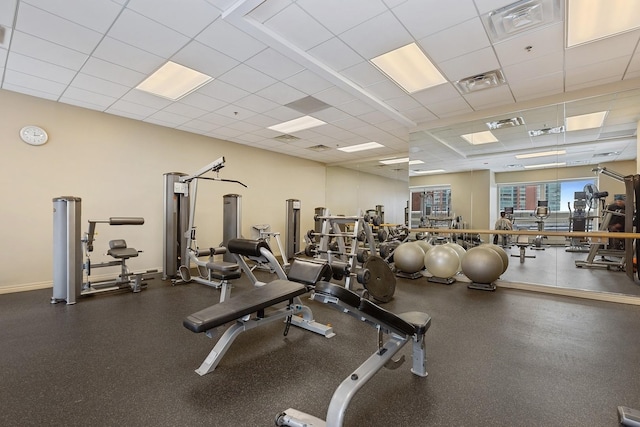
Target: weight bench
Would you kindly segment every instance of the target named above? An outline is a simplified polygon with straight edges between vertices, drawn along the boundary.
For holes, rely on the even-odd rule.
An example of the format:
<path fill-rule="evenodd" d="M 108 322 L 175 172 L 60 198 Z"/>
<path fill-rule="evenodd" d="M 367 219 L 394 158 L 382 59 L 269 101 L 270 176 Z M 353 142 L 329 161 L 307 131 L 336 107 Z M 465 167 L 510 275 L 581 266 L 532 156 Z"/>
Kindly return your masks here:
<path fill-rule="evenodd" d="M 372 302 L 341 286 L 327 282 L 318 282 L 311 298 L 317 301 L 331 305 L 335 308 L 375 327 L 378 331 L 378 350 L 374 353 L 340 384 L 332 396 L 325 421 L 295 409 L 290 408 L 276 416 L 276 425 L 295 427 L 300 426 L 313 427 L 322 426 L 339 427 L 343 425 L 345 412 L 352 398 L 383 366 L 394 370 L 404 362 L 404 354 L 399 360 L 393 360 L 393 356 L 409 341 L 413 342 L 412 373 L 421 377 L 427 377 L 424 336 L 432 321 L 428 314 L 414 311 L 395 315 Z M 385 342 L 384 335 L 389 336 Z"/>
<path fill-rule="evenodd" d="M 303 283 L 313 282 L 315 277 L 321 277 L 325 265 L 314 263 L 306 263 L 301 260 L 295 259 L 292 263 L 291 280 L 285 279 L 277 279 L 263 286 L 255 287 L 235 297 L 221 302 L 190 315 L 182 322 L 185 327 L 195 333 L 205 333 L 208 337 L 213 338 L 215 329 L 230 322 L 236 322 L 226 329 L 202 364 L 196 371 L 200 375 L 204 375 L 213 371 L 217 366 L 238 335 L 243 332 L 277 320 L 286 320 L 287 324 L 285 335 L 290 324 L 321 334 L 328 338 L 335 336 L 332 327 L 315 322 L 310 308 L 303 305 L 299 297 L 303 294 L 309 292 L 309 287 Z M 285 306 L 267 313 L 267 309 L 286 302 Z M 300 264 L 294 268 L 295 263 Z"/>

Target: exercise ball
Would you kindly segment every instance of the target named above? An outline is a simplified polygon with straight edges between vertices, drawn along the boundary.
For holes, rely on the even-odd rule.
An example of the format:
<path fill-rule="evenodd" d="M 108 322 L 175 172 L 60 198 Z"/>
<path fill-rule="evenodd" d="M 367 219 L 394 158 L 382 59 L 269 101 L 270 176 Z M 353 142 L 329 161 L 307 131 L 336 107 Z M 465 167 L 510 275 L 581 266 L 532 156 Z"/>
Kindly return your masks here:
<path fill-rule="evenodd" d="M 420 271 L 424 266 L 424 251 L 420 246 L 412 242 L 407 242 L 398 246 L 393 254 L 394 264 L 397 270 L 411 274 Z"/>
<path fill-rule="evenodd" d="M 452 242 L 448 242 L 443 245 L 451 248 L 455 250 L 458 255 L 460 262 L 466 253 L 466 250 L 460 245 Z M 461 271 L 461 263 L 458 267 L 457 273 Z"/>
<path fill-rule="evenodd" d="M 505 250 L 500 246 L 495 244 L 490 243 L 486 243 L 479 246 L 484 246 L 489 248 L 493 250 L 499 254 L 502 260 L 503 264 L 503 269 L 501 273 L 501 274 L 505 272 L 507 270 L 509 263 L 509 257 Z"/>
<path fill-rule="evenodd" d="M 462 260 L 461 264 L 463 273 L 473 282 L 486 284 L 491 283 L 498 279 L 502 273 L 503 269 L 503 263 L 500 255 L 496 251 L 486 246 L 482 245 L 468 250 Z"/>
<path fill-rule="evenodd" d="M 434 246 L 425 240 L 418 240 L 414 242 L 414 243 L 422 248 L 425 254 Z"/>
<path fill-rule="evenodd" d="M 460 259 L 457 252 L 452 248 L 445 245 L 436 245 L 424 255 L 424 264 L 428 272 L 434 276 L 440 278 L 449 278 L 455 275 L 458 271 L 460 263 Z"/>

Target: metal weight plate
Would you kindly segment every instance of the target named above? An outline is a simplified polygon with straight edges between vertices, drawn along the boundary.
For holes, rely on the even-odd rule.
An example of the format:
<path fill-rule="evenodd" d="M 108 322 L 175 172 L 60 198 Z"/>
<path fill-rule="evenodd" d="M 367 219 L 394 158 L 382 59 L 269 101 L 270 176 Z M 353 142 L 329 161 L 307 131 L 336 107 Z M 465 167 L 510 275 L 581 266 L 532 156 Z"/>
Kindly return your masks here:
<path fill-rule="evenodd" d="M 396 278 L 388 264 L 380 257 L 376 255 L 370 255 L 366 262 L 363 264 L 363 268 L 368 270 L 370 273 L 370 278 L 365 287 L 369 293 L 375 300 L 383 303 L 391 301 L 396 288 Z"/>

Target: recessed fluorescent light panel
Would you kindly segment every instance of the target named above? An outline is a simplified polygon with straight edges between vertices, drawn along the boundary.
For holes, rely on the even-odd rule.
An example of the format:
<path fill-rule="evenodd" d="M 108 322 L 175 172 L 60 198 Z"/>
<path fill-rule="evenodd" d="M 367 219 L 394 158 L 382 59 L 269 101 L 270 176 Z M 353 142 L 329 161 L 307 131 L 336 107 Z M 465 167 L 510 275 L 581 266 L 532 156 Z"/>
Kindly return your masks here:
<path fill-rule="evenodd" d="M 408 93 L 413 93 L 441 84 L 446 83 L 446 79 L 442 75 L 415 43 L 412 43 L 374 58 L 369 61 L 374 65 Z"/>
<path fill-rule="evenodd" d="M 565 127 L 564 126 L 560 126 L 558 127 L 550 128 L 546 128 L 528 131 L 529 136 L 531 137 L 535 137 L 544 135 L 557 134 L 563 133 L 565 131 Z"/>
<path fill-rule="evenodd" d="M 624 1 L 620 0 L 614 1 L 590 0 L 567 0 L 567 48 L 597 40 L 634 29 L 640 26 L 640 1 Z"/>
<path fill-rule="evenodd" d="M 443 169 L 437 169 L 435 170 L 419 170 L 411 171 L 415 174 L 427 174 L 442 173 L 446 171 Z"/>
<path fill-rule="evenodd" d="M 525 169 L 540 168 L 551 167 L 555 167 L 566 166 L 566 163 L 564 162 L 560 162 L 562 163 L 551 163 L 532 165 L 524 166 Z"/>
<path fill-rule="evenodd" d="M 397 164 L 402 163 L 407 163 L 410 165 L 421 164 L 425 163 L 421 160 L 411 160 L 408 158 L 395 158 L 397 159 L 393 159 L 381 160 L 380 163 L 387 165 Z"/>
<path fill-rule="evenodd" d="M 515 117 L 513 118 L 505 119 L 489 122 L 486 123 L 487 127 L 491 130 L 506 128 L 519 126 L 525 124 L 523 117 Z"/>
<path fill-rule="evenodd" d="M 599 112 L 576 116 L 568 117 L 565 119 L 566 131 L 572 131 L 588 129 L 597 128 L 601 127 L 604 121 L 607 111 Z"/>
<path fill-rule="evenodd" d="M 494 135 L 489 131 L 485 131 L 479 132 L 468 134 L 462 135 L 460 136 L 472 145 L 477 145 L 489 143 L 498 142 Z"/>
<path fill-rule="evenodd" d="M 562 16 L 560 0 L 521 0 L 490 12 L 482 16 L 482 20 L 492 41 L 495 42 L 507 39 L 523 32 L 547 25 L 551 23 L 560 21 Z"/>
<path fill-rule="evenodd" d="M 212 77 L 176 63 L 169 61 L 138 85 L 136 88 L 154 95 L 176 101 L 213 80 Z"/>
<path fill-rule="evenodd" d="M 367 150 L 384 147 L 383 145 L 376 142 L 370 142 L 366 143 L 343 147 L 339 147 L 338 150 L 349 153 Z"/>
<path fill-rule="evenodd" d="M 533 153 L 524 154 L 516 155 L 515 158 L 520 159 L 534 158 L 541 157 L 549 156 L 562 155 L 566 154 L 566 150 L 555 150 L 553 151 L 549 151 Z"/>
<path fill-rule="evenodd" d="M 460 93 L 465 94 L 491 88 L 500 86 L 506 82 L 505 78 L 500 70 L 494 70 L 459 80 L 454 83 Z"/>
<path fill-rule="evenodd" d="M 286 134 L 290 134 L 299 131 L 308 129 L 322 125 L 327 123 L 323 121 L 310 116 L 302 116 L 302 117 L 268 127 L 269 129 Z"/>

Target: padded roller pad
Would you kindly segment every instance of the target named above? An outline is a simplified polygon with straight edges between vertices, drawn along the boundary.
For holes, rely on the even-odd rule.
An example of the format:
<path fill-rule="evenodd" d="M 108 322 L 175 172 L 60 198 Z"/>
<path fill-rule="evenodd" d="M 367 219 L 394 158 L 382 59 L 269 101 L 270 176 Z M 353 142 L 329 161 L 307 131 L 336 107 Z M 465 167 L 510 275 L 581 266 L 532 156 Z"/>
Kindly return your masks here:
<path fill-rule="evenodd" d="M 190 315 L 183 321 L 183 325 L 188 329 L 196 333 L 205 332 L 214 328 L 285 301 L 292 299 L 307 292 L 306 287 L 302 284 L 286 280 L 275 280 L 262 287 L 255 288 L 212 306 Z"/>
<path fill-rule="evenodd" d="M 431 317 L 426 313 L 422 312 L 412 311 L 398 314 L 398 317 L 415 326 L 417 335 L 425 334 L 429 328 L 431 323 Z"/>
<path fill-rule="evenodd" d="M 418 332 L 418 328 L 403 319 L 397 315 L 386 310 L 366 299 L 362 299 L 358 310 L 374 318 L 390 328 L 407 335 L 413 335 Z"/>
<path fill-rule="evenodd" d="M 109 225 L 143 225 L 144 223 L 144 218 L 140 217 L 110 217 L 109 220 Z"/>
<path fill-rule="evenodd" d="M 342 286 L 325 281 L 321 281 L 315 284 L 315 292 L 332 296 L 337 298 L 344 303 L 350 306 L 355 308 L 359 308 L 361 301 L 361 297 L 356 293 Z"/>
<path fill-rule="evenodd" d="M 294 259 L 291 264 L 287 276 L 289 280 L 294 281 L 308 285 L 315 285 L 318 281 L 331 278 L 331 269 L 327 263 L 309 260 L 298 259 Z"/>
<path fill-rule="evenodd" d="M 251 256 L 258 257 L 262 256 L 260 249 L 265 248 L 271 252 L 269 245 L 263 240 L 235 239 L 230 239 L 227 244 L 227 248 L 229 252 L 245 256 Z"/>

